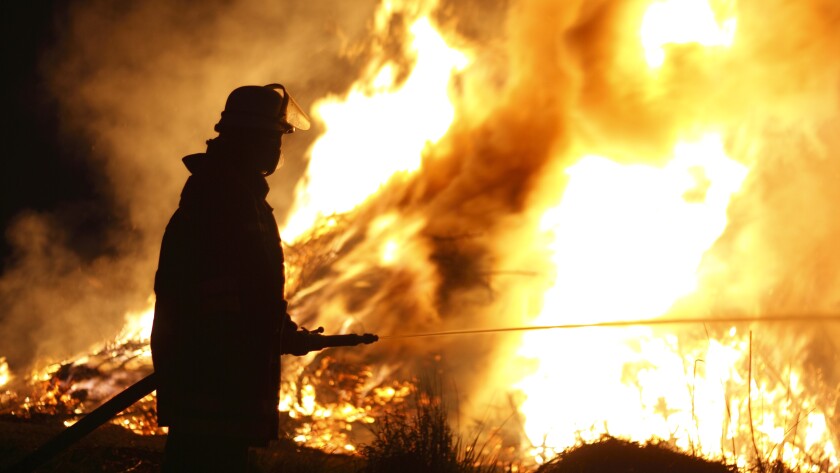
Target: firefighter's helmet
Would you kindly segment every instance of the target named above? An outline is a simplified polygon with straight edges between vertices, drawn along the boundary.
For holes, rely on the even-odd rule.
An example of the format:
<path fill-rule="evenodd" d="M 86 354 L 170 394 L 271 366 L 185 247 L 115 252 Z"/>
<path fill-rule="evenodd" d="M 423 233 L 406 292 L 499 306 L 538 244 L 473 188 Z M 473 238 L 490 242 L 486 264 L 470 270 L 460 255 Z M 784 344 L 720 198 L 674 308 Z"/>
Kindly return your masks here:
<path fill-rule="evenodd" d="M 243 86 L 233 90 L 228 97 L 220 120 L 215 126 L 215 130 L 220 132 L 226 129 L 235 128 L 253 128 L 274 130 L 289 134 L 297 129 L 306 130 L 310 128 L 310 119 L 288 92 L 282 84 L 270 84 L 265 86 Z"/>

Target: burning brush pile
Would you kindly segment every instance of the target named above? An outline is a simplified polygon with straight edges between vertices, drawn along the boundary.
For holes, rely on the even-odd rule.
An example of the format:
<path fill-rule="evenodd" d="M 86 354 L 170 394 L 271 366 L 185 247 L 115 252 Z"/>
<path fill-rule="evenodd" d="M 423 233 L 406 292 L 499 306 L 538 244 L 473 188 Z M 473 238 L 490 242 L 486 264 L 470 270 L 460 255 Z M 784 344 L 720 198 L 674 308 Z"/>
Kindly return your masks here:
<path fill-rule="evenodd" d="M 330 451 L 353 452 L 360 440 L 371 438 L 369 430 L 363 429 L 404 401 L 413 392 L 413 382 L 407 378 L 403 380 L 390 376 L 391 371 L 342 356 L 340 349 L 310 355 L 301 359 L 284 360 L 282 394 L 279 410 L 286 413 L 282 428 L 284 435 L 304 445 Z M 149 342 L 153 312 L 152 307 L 142 313 L 128 315 L 130 322 L 118 337 L 85 355 L 53 364 L 12 383 L 4 382 L 5 388 L 0 397 L 0 415 L 32 420 L 61 421 L 68 426 L 113 396 L 153 372 Z M 310 238 L 288 249 L 290 276 L 289 290 L 293 300 L 303 299 L 299 288 L 312 286 L 321 274 L 328 273 L 342 251 L 334 245 L 337 237 L 346 237 L 346 227 L 337 223 L 337 216 L 324 227 L 317 228 Z M 164 434 L 167 430 L 156 424 L 155 397 L 152 393 L 118 415 L 110 422 L 142 435 Z"/>
<path fill-rule="evenodd" d="M 286 245 L 287 296 L 295 322 L 332 333 L 377 333 L 377 345 L 284 358 L 281 400 L 285 434 L 300 444 L 331 451 L 356 452 L 385 415 L 408 404 L 420 377 L 441 377 L 460 431 L 479 425 L 489 438 L 488 455 L 546 466 L 559 452 L 608 436 L 634 442 L 657 442 L 702 458 L 722 459 L 741 468 L 767 461 L 814 472 L 840 469 L 840 268 L 840 185 L 840 62 L 840 8 L 835 0 L 506 1 L 500 2 L 393 0 L 355 6 L 280 8 L 273 2 L 240 0 L 217 12 L 210 5 L 197 10 L 210 38 L 224 38 L 225 43 L 206 45 L 174 27 L 167 55 L 136 46 L 168 29 L 134 37 L 147 24 L 181 24 L 184 11 L 161 1 L 106 14 L 80 8 L 78 35 L 68 38 L 56 84 L 72 117 L 102 117 L 89 132 L 102 139 L 115 189 L 130 210 L 132 227 L 149 232 L 120 240 L 118 258 L 85 266 L 74 259 L 55 271 L 55 249 L 30 220 L 15 233 L 21 245 L 45 257 L 19 271 L 26 281 L 74 282 L 55 286 L 88 292 L 58 300 L 87 307 L 130 287 L 129 327 L 111 343 L 85 351 L 76 332 L 74 350 L 85 354 L 26 375 L 19 370 L 41 354 L 27 345 L 0 367 L 1 410 L 14 416 L 74 419 L 150 371 L 148 339 L 151 310 L 147 299 L 160 237 L 185 175 L 174 156 L 197 151 L 204 137 L 173 135 L 172 130 L 202 129 L 221 107 L 202 95 L 221 97 L 245 80 L 226 71 L 255 71 L 246 82 L 269 83 L 292 69 L 306 76 L 287 84 L 297 97 L 312 99 L 313 135 L 305 150 L 283 145 L 287 156 L 301 153 L 277 174 L 299 171 L 283 201 L 283 175 L 270 179 Z M 22 330 L 51 287 L 7 284 L 8 326 Z M 141 434 L 157 433 L 150 396 L 114 421 Z M 100 57 L 87 32 L 103 30 L 118 38 L 119 55 Z M 171 119 L 166 132 L 137 113 L 159 97 Z M 149 94 L 150 86 L 125 82 L 172 69 L 191 63 L 189 70 L 156 79 L 167 93 Z M 201 89 L 181 84 L 195 73 L 227 79 Z M 276 55 L 252 65 L 242 51 L 277 51 Z M 324 44 L 318 54 L 296 52 L 298 44 Z M 155 154 L 137 150 L 137 140 L 160 145 Z M 59 318 L 48 322 L 72 332 L 83 328 Z M 144 72 L 125 74 L 126 62 Z M 78 266 L 88 278 L 76 285 Z M 230 48 L 239 36 L 247 47 Z M 169 191 L 172 206 L 158 198 Z"/>
<path fill-rule="evenodd" d="M 80 417 L 153 371 L 149 343 L 152 313 L 150 308 L 145 314 L 131 314 L 134 323 L 128 325 L 121 335 L 93 350 L 90 354 L 52 364 L 25 377 L 13 380 L 0 395 L 0 414 L 24 419 L 57 421 L 63 421 L 65 425 L 71 425 Z M 157 426 L 153 396 L 148 396 L 112 420 L 117 424 L 140 434 L 162 433 Z"/>

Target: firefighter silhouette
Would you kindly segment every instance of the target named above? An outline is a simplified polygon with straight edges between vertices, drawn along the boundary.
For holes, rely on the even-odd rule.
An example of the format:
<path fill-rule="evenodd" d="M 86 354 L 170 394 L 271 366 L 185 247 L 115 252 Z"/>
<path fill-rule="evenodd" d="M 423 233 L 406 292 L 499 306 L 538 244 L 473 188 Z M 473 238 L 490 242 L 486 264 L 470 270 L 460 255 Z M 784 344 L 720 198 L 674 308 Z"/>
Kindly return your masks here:
<path fill-rule="evenodd" d="M 301 329 L 289 318 L 284 292 L 284 259 L 275 217 L 265 199 L 269 189 L 265 177 L 273 173 L 280 162 L 282 136 L 310 126 L 309 119 L 282 85 L 243 86 L 230 93 L 216 128 L 218 136 L 207 141 L 207 151 L 182 158 L 191 175 L 183 188 L 179 205 L 164 232 L 155 282 L 156 304 L 151 343 L 154 367 L 159 379 L 157 398 L 159 424 L 169 427 L 163 472 L 221 471 L 232 472 L 246 470 L 248 446 L 262 446 L 277 437 L 278 423 L 279 359 L 281 353 L 305 354 L 299 341 L 313 333 Z"/>

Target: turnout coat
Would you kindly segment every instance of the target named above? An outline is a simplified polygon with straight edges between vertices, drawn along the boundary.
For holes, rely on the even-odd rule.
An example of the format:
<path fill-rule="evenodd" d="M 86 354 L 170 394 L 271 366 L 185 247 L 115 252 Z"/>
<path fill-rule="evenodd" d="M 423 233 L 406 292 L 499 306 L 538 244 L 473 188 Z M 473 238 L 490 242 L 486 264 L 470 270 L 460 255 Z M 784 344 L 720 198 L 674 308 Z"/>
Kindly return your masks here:
<path fill-rule="evenodd" d="M 156 302 L 151 344 L 154 365 L 159 381 L 157 400 L 159 424 L 184 431 L 244 438 L 252 445 L 261 445 L 277 437 L 280 341 L 283 331 L 293 332 L 297 327 L 289 318 L 284 293 L 284 260 L 277 227 L 271 208 L 265 200 L 269 188 L 263 177 L 244 173 L 223 156 L 208 153 L 186 156 L 183 161 L 191 173 L 182 192 L 179 207 L 168 224 L 163 238 L 155 281 Z"/>

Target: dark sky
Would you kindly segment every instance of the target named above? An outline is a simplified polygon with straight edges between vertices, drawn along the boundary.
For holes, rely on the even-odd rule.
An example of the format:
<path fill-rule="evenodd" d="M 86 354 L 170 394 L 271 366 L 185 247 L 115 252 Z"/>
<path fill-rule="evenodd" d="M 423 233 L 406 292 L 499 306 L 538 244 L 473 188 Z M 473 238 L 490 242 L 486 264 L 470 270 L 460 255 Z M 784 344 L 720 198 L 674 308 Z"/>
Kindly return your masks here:
<path fill-rule="evenodd" d="M 44 56 L 55 44 L 59 25 L 66 14 L 66 2 L 47 0 L 34 2 L 11 2 L 4 4 L 2 17 L 3 81 L 2 174 L 2 200 L 0 208 L 0 225 L 3 229 L 1 269 L 5 269 L 13 256 L 6 234 L 10 225 L 23 210 L 52 213 L 70 207 L 86 207 L 87 212 L 70 212 L 71 215 L 85 215 L 84 221 L 72 222 L 95 233 L 107 217 L 103 212 L 104 200 L 97 192 L 93 172 L 86 164 L 85 156 L 89 146 L 83 137 L 61 136 L 61 119 L 56 101 L 48 89 L 47 79 L 40 71 Z"/>

